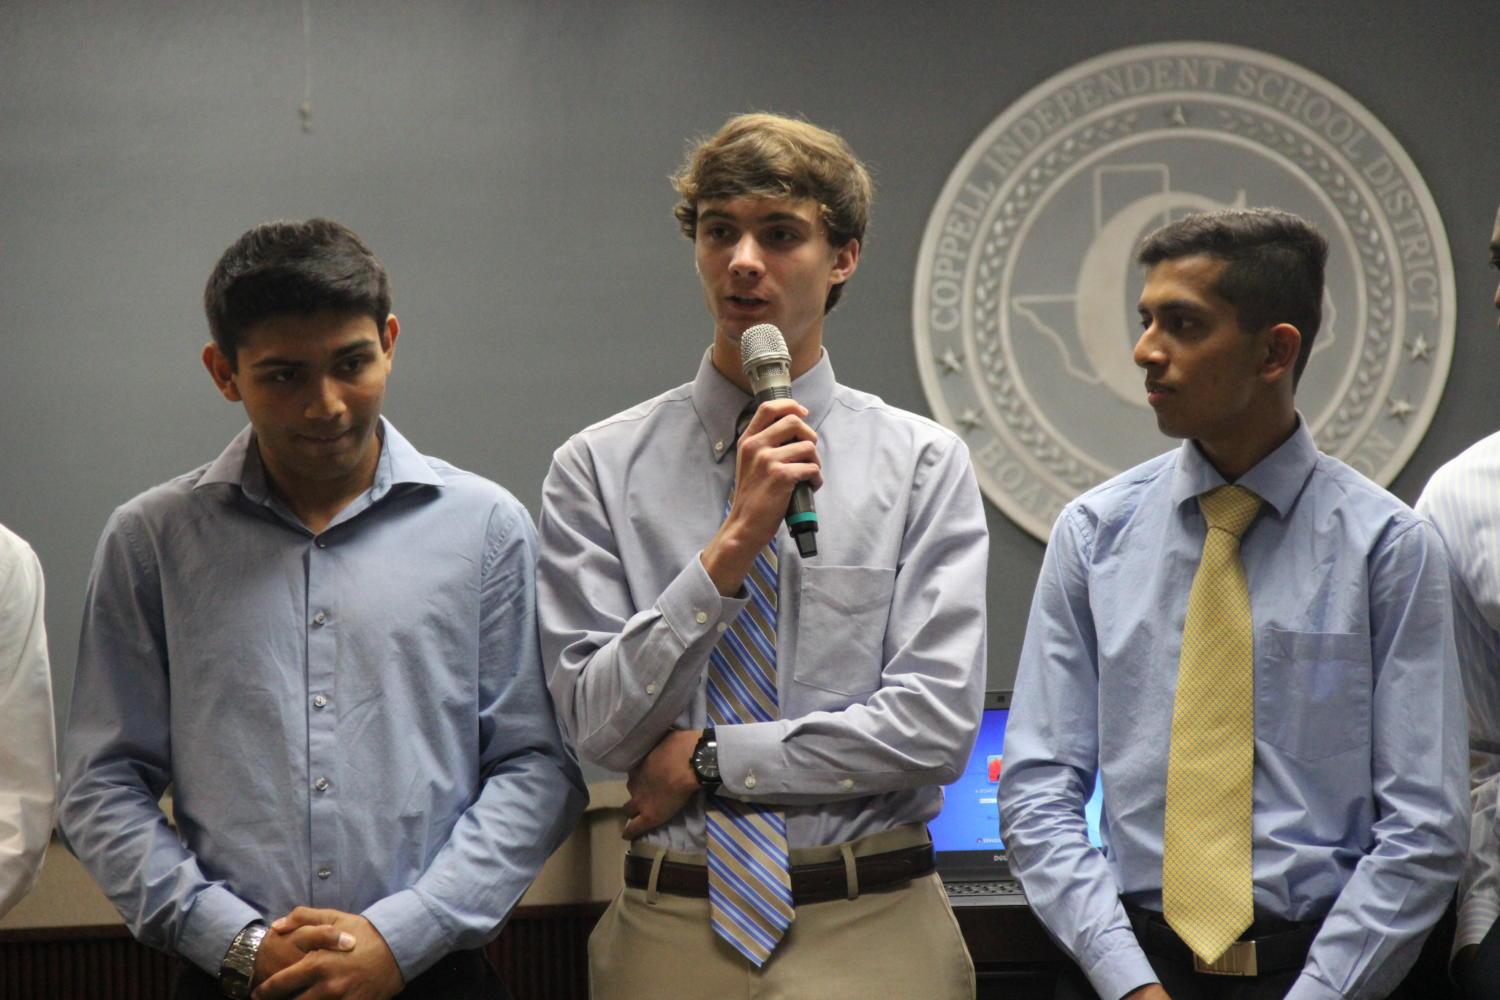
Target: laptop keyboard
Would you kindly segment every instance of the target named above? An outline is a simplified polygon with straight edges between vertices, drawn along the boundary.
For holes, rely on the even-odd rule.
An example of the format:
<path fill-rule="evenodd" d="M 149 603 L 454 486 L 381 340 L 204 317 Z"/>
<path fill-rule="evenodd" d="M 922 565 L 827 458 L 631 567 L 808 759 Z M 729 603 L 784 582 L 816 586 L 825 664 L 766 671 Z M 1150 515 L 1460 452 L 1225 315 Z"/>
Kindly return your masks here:
<path fill-rule="evenodd" d="M 1019 883 L 1016 879 L 1000 879 L 1000 880 L 976 882 L 945 882 L 944 887 L 950 896 L 961 897 L 1001 895 L 1014 895 L 1022 893 Z"/>

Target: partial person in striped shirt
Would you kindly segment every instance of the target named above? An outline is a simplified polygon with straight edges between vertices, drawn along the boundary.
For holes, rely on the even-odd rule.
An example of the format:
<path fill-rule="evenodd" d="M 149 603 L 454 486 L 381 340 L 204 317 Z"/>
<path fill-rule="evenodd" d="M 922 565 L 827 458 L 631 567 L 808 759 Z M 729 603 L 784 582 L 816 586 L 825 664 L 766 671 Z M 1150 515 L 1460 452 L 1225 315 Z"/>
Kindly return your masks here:
<path fill-rule="evenodd" d="M 1458 652 L 1469 709 L 1472 822 L 1469 860 L 1459 888 L 1458 926 L 1455 933 L 1453 971 L 1468 998 L 1491 997 L 1500 982 L 1500 829 L 1500 677 L 1500 433 L 1493 434 L 1475 444 L 1434 473 L 1416 507 L 1431 520 L 1444 539 L 1450 554 Z M 1488 250 L 1491 267 L 1500 272 L 1500 212 L 1498 208 Z M 1500 283 L 1496 286 L 1493 305 L 1500 313 Z"/>

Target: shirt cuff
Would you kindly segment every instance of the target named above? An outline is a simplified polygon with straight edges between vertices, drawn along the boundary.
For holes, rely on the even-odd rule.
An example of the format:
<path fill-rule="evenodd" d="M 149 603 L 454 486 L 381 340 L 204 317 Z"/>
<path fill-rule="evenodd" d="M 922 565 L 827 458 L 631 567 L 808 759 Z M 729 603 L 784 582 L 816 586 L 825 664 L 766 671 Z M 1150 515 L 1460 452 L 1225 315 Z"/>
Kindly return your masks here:
<path fill-rule="evenodd" d="M 224 958 L 236 935 L 249 924 L 264 919 L 263 915 L 241 900 L 221 884 L 213 884 L 199 893 L 187 914 L 175 947 L 178 954 L 217 979 Z"/>
<path fill-rule="evenodd" d="M 1286 995 L 1285 1000 L 1343 1000 L 1343 994 L 1314 978 L 1308 972 L 1303 972 Z"/>
<path fill-rule="evenodd" d="M 663 591 L 656 603 L 663 617 L 685 648 L 691 646 L 711 630 L 718 634 L 717 626 L 721 623 L 727 627 L 749 602 L 749 593 L 742 587 L 743 596 L 723 597 L 718 591 L 699 557 L 695 556 Z"/>
<path fill-rule="evenodd" d="M 785 765 L 783 741 L 787 720 L 715 726 L 719 772 L 723 790 L 733 797 L 751 799 L 760 796 L 772 796 L 788 792 L 792 776 Z M 816 790 L 809 787 L 819 775 L 804 772 L 797 776 L 802 791 Z M 838 776 L 829 772 L 827 792 L 839 791 Z"/>
<path fill-rule="evenodd" d="M 1161 981 L 1130 930 L 1122 928 L 1105 933 L 1099 943 L 1108 950 L 1103 954 L 1080 962 L 1090 982 L 1100 997 L 1115 1000 L 1140 987 Z M 1093 951 L 1097 952 L 1102 949 L 1096 946 Z M 1115 947 L 1108 947 L 1112 941 Z"/>
<path fill-rule="evenodd" d="M 1458 909 L 1453 949 L 1454 955 L 1463 947 L 1479 944 L 1500 916 L 1500 907 L 1493 901 L 1473 895 L 1464 900 Z"/>
<path fill-rule="evenodd" d="M 449 935 L 415 890 L 405 889 L 379 900 L 363 911 L 362 915 L 373 924 L 384 940 L 408 984 L 452 950 Z"/>

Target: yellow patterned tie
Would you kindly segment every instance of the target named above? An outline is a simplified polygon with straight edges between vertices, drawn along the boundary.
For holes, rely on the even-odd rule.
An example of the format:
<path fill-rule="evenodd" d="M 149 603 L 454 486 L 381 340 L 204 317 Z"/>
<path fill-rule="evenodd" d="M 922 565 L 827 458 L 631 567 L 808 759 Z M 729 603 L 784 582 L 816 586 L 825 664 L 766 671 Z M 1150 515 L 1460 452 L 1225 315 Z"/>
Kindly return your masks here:
<path fill-rule="evenodd" d="M 1181 939 L 1206 963 L 1216 961 L 1253 921 L 1252 852 L 1252 788 L 1254 753 L 1253 615 L 1238 541 L 1259 509 L 1261 498 L 1241 487 L 1225 486 L 1201 495 L 1198 501 L 1208 526 L 1200 563 L 1192 584 L 1183 635 L 1171 735 L 1165 807 L 1162 889 L 1165 918 Z"/>

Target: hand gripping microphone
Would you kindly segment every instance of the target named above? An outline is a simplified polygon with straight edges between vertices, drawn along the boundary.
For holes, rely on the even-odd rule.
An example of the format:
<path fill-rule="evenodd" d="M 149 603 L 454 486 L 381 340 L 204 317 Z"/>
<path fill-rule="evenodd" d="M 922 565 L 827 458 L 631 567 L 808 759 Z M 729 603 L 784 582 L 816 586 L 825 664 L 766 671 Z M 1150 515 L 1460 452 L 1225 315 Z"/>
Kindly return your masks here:
<path fill-rule="evenodd" d="M 758 324 L 744 331 L 741 338 L 741 364 L 752 390 L 757 407 L 770 400 L 791 398 L 790 355 L 781 331 L 773 324 Z M 806 558 L 817 555 L 816 533 L 818 529 L 818 516 L 814 506 L 812 489 L 806 481 L 796 484 L 788 505 L 785 522 L 796 543 L 801 556 Z"/>

